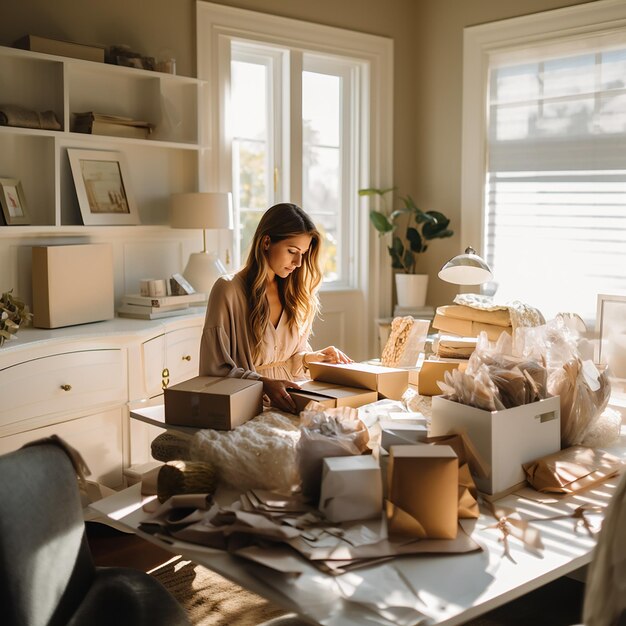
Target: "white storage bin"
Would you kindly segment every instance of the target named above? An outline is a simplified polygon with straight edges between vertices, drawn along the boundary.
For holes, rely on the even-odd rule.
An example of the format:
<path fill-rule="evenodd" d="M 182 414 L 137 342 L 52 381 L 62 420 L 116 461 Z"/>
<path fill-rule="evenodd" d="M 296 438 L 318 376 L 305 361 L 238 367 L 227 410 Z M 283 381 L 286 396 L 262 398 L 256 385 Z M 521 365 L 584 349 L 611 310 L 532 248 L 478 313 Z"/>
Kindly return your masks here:
<path fill-rule="evenodd" d="M 499 411 L 490 412 L 434 396 L 432 402 L 431 436 L 439 436 L 454 433 L 466 433 L 484 462 L 489 466 L 491 471 L 487 478 L 474 477 L 477 487 L 482 492 L 493 495 L 510 491 L 526 482 L 522 464 L 560 450 L 560 406 L 559 397 L 553 397 L 533 403 Z"/>

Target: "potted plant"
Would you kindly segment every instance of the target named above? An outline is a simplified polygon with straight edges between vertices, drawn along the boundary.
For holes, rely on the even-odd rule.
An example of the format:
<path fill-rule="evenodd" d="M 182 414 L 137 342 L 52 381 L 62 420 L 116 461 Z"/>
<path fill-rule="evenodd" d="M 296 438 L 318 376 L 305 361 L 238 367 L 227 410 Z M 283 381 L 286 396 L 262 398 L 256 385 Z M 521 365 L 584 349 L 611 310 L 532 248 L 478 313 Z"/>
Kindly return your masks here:
<path fill-rule="evenodd" d="M 372 224 L 381 237 L 389 233 L 392 235 L 391 244 L 387 247 L 392 263 L 392 268 L 400 271 L 396 273 L 396 287 L 399 306 L 418 308 L 424 306 L 428 280 L 428 274 L 416 274 L 418 255 L 427 251 L 429 240 L 451 237 L 454 233 L 448 228 L 450 220 L 439 211 L 421 211 L 410 196 L 399 197 L 401 204 L 399 208 L 394 209 L 387 204 L 388 194 L 395 192 L 395 187 L 386 189 L 370 188 L 358 190 L 360 196 L 380 198 L 381 210 L 371 210 L 369 216 Z"/>

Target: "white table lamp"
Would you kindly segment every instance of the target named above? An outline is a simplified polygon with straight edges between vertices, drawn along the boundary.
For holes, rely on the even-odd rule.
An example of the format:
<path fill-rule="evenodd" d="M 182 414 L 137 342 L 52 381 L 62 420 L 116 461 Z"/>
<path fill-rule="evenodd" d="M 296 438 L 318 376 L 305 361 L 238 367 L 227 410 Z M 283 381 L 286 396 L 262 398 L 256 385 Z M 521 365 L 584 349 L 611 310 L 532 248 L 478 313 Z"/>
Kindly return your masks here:
<path fill-rule="evenodd" d="M 218 277 L 226 273 L 226 269 L 220 260 L 217 253 L 207 251 L 206 242 L 206 230 L 226 229 L 233 230 L 232 201 L 232 193 L 209 192 L 176 193 L 171 198 L 169 219 L 171 228 L 203 229 L 203 251 L 191 254 L 183 274 L 187 281 L 193 286 L 196 291 L 209 294 L 214 283 Z"/>
<path fill-rule="evenodd" d="M 482 284 L 491 280 L 493 275 L 491 270 L 486 262 L 476 252 L 471 246 L 468 246 L 463 254 L 458 255 L 449 260 L 441 269 L 438 274 L 439 278 L 447 282 L 460 285 L 475 285 Z"/>

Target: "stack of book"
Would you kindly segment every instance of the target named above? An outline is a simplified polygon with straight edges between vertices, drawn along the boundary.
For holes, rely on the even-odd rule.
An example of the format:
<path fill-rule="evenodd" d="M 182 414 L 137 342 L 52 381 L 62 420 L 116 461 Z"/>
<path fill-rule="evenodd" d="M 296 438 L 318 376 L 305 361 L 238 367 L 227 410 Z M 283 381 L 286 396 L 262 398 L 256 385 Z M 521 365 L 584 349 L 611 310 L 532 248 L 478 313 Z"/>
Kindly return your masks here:
<path fill-rule="evenodd" d="M 123 317 L 141 319 L 157 319 L 180 315 L 187 313 L 190 305 L 204 304 L 207 295 L 203 293 L 194 293 L 189 295 L 161 296 L 162 297 L 134 295 L 127 295 L 123 297 L 121 306 L 117 310 L 118 316 Z"/>
<path fill-rule="evenodd" d="M 113 115 L 101 114 L 93 112 L 86 112 L 82 113 L 74 113 L 73 120 L 73 132 L 111 136 L 125 137 L 141 139 L 147 139 L 154 128 L 154 125 L 148 122 L 137 120 L 127 117 Z"/>

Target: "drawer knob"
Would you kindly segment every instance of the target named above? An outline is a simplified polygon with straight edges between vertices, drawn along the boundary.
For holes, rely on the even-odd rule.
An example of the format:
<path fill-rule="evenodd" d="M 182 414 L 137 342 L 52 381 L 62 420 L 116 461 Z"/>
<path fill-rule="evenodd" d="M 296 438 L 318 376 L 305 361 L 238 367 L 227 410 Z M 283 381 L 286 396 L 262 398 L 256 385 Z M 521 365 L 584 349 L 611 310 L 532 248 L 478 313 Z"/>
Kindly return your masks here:
<path fill-rule="evenodd" d="M 72 389 L 71 385 L 67 384 L 64 384 L 60 386 L 61 389 L 65 391 L 69 391 Z"/>
<path fill-rule="evenodd" d="M 189 355 L 184 355 L 182 358 L 182 360 L 190 362 L 192 357 Z"/>

